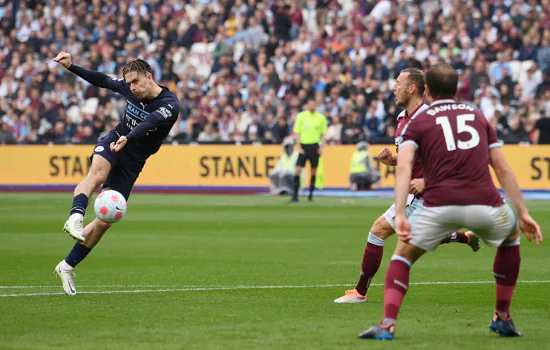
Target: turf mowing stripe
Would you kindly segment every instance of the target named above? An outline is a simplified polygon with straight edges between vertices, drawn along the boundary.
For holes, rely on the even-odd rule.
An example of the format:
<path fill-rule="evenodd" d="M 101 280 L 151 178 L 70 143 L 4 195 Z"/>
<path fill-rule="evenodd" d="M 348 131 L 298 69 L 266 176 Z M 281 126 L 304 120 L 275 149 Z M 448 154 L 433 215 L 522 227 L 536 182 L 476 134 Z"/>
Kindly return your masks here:
<path fill-rule="evenodd" d="M 352 286 L 349 284 L 325 284 L 321 285 L 308 285 L 266 286 L 246 286 L 194 287 L 155 289 L 116 290 L 79 292 L 78 294 L 116 294 L 139 293 L 162 293 L 188 291 L 213 291 L 236 290 L 259 289 L 295 289 L 316 288 L 339 287 L 347 287 Z M 484 284 L 493 284 L 495 281 L 450 281 L 446 282 L 443 281 L 439 282 L 414 282 L 409 284 L 414 285 L 451 285 Z M 19 297 L 42 296 L 62 295 L 64 293 L 58 292 L 40 292 L 36 293 L 0 294 L 0 297 Z M 518 281 L 518 283 L 550 283 L 550 280 L 528 280 L 526 281 Z M 14 287 L 17 288 L 33 288 L 33 286 L 0 286 L 0 288 Z M 383 286 L 383 284 L 373 284 L 370 286 Z M 48 288 L 51 286 L 37 286 L 41 288 Z M 89 286 L 86 288 L 92 288 L 95 286 Z M 166 286 L 157 286 L 160 288 Z M 130 287 L 128 286 L 120 286 L 123 287 Z"/>

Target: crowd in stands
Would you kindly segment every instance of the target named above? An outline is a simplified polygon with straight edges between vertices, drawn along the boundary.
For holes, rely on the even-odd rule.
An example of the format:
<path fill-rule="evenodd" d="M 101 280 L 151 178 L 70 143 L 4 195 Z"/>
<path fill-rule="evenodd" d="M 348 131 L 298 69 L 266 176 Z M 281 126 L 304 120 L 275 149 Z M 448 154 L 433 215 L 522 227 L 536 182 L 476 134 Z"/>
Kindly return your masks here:
<path fill-rule="evenodd" d="M 125 100 L 112 92 L 92 86 L 51 61 L 61 50 L 71 53 L 75 64 L 114 76 L 121 76 L 121 68 L 129 58 L 140 57 L 151 63 L 156 81 L 176 92 L 181 102 L 180 118 L 172 130 L 169 141 L 188 142 L 246 142 L 279 143 L 290 134 L 295 117 L 309 98 L 315 98 L 319 109 L 329 120 L 328 139 L 331 144 L 357 143 L 362 140 L 381 143 L 393 143 L 396 117 L 401 110 L 394 105 L 392 87 L 400 71 L 408 67 L 428 68 L 438 62 L 449 62 L 460 74 L 458 99 L 477 105 L 498 131 L 498 137 L 507 143 L 550 143 L 550 0 L 399 0 L 211 0 L 42 0 L 18 1 L 0 0 L 0 143 L 94 143 L 119 122 L 124 112 Z"/>

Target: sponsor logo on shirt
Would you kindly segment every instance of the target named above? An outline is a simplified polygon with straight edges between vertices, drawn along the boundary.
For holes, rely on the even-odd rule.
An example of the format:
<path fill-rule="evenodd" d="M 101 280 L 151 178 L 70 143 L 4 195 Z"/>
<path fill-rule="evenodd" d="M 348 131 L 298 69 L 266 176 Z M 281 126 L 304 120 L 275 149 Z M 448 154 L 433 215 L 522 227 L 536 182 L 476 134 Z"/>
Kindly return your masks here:
<path fill-rule="evenodd" d="M 126 109 L 126 120 L 125 125 L 131 130 L 134 128 L 150 114 L 148 112 L 132 103 L 132 102 L 128 101 Z M 139 102 L 145 109 L 146 104 Z"/>
<path fill-rule="evenodd" d="M 159 113 L 166 119 L 170 118 L 172 115 L 172 114 L 169 109 L 168 109 L 164 107 L 160 107 L 158 110 Z"/>

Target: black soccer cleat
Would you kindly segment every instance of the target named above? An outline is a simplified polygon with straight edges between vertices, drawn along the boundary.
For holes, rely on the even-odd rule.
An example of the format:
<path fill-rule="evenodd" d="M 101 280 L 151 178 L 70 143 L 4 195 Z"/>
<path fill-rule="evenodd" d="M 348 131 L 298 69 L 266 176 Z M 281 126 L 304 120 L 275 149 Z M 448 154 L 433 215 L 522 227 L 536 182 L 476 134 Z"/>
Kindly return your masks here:
<path fill-rule="evenodd" d="M 480 243 L 480 239 L 474 232 L 470 231 L 469 231 L 464 234 L 468 237 L 468 239 L 467 244 L 470 246 L 473 251 L 474 252 L 480 251 L 479 250 L 481 246 Z"/>
<path fill-rule="evenodd" d="M 508 337 L 521 337 L 522 333 L 517 330 L 511 318 L 503 319 L 498 311 L 495 311 L 494 316 L 489 326 L 490 330 L 495 333 L 497 333 L 501 336 Z"/>
<path fill-rule="evenodd" d="M 291 198 L 288 203 L 290 204 L 293 203 L 297 203 L 299 202 L 298 198 Z"/>
<path fill-rule="evenodd" d="M 394 340 L 395 324 L 392 323 L 386 326 L 379 325 L 375 325 L 359 335 L 358 337 L 362 339 L 388 340 Z"/>

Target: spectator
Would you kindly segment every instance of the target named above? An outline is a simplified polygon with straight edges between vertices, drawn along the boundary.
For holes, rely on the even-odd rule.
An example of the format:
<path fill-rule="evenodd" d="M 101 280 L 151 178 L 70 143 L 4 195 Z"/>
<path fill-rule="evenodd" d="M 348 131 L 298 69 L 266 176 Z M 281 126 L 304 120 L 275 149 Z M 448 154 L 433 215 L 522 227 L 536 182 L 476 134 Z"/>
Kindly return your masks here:
<path fill-rule="evenodd" d="M 533 135 L 533 143 L 538 144 L 550 144 L 550 117 L 547 115 L 536 121 L 535 128 Z"/>
<path fill-rule="evenodd" d="M 268 135 L 263 137 L 270 143 L 280 143 L 283 141 L 280 137 L 280 132 L 278 123 L 274 116 L 272 112 L 268 112 L 265 117 L 262 128 L 263 128 L 264 134 Z"/>
<path fill-rule="evenodd" d="M 496 64 L 493 65 L 491 72 L 491 78 L 494 83 L 498 83 L 502 81 L 505 76 L 504 71 L 510 72 L 511 71 L 511 67 L 509 63 L 504 60 L 504 53 L 500 52 L 497 55 L 497 60 Z"/>
<path fill-rule="evenodd" d="M 344 117 L 344 122 L 342 126 L 341 133 L 341 144 L 355 144 L 363 139 L 363 128 L 357 123 L 358 119 L 358 115 L 357 113 L 353 116 L 350 114 L 346 114 Z"/>
<path fill-rule="evenodd" d="M 264 38 L 265 34 L 264 29 L 262 25 L 258 23 L 255 17 L 251 17 L 249 20 L 247 35 L 248 42 L 247 42 L 249 49 L 253 52 L 258 52 L 265 39 Z"/>
<path fill-rule="evenodd" d="M 15 144 L 16 142 L 13 132 L 7 123 L 0 122 L 0 144 Z"/>
<path fill-rule="evenodd" d="M 549 74 L 550 72 L 547 70 L 543 71 L 542 72 L 542 82 L 538 85 L 536 90 L 535 97 L 538 98 L 542 97 L 544 95 L 546 91 L 550 89 L 550 79 Z"/>
<path fill-rule="evenodd" d="M 336 117 L 332 118 L 330 124 L 327 129 L 326 138 L 326 142 L 330 145 L 339 144 L 341 143 L 342 133 L 342 122 L 341 124 L 340 119 L 337 115 Z"/>
<path fill-rule="evenodd" d="M 535 62 L 531 62 L 528 67 L 525 75 L 522 76 L 519 81 L 522 90 L 522 94 L 521 96 L 525 101 L 529 101 L 533 100 L 536 94 L 536 90 L 539 85 L 543 82 L 542 77 L 542 73 L 538 70 Z"/>
<path fill-rule="evenodd" d="M 251 122 L 247 125 L 246 130 L 244 134 L 246 141 L 259 141 L 263 138 L 264 134 L 264 129 L 256 115 L 252 115 Z"/>
<path fill-rule="evenodd" d="M 529 142 L 529 135 L 525 130 L 521 122 L 521 117 L 517 115 L 511 118 L 511 120 L 507 129 L 506 128 L 503 132 L 502 140 L 506 143 L 518 143 Z"/>
<path fill-rule="evenodd" d="M 205 125 L 204 130 L 200 132 L 198 138 L 196 139 L 200 142 L 214 142 L 219 140 L 219 137 L 213 125 L 209 123 Z"/>
<path fill-rule="evenodd" d="M 290 126 L 289 126 L 286 118 L 280 118 L 278 119 L 279 133 L 279 139 L 282 140 L 286 139 L 290 134 Z"/>
<path fill-rule="evenodd" d="M 470 77 L 470 82 L 472 87 L 472 91 L 476 91 L 480 86 L 482 81 L 483 82 L 489 82 L 490 78 L 485 69 L 485 63 L 480 59 L 479 59 L 474 62 L 474 69 L 471 76 Z"/>
<path fill-rule="evenodd" d="M 274 33 L 277 38 L 285 42 L 290 40 L 290 32 L 292 25 L 291 21 L 289 16 L 290 6 L 285 4 L 282 8 L 276 9 L 277 13 L 275 14 L 274 27 Z"/>
<path fill-rule="evenodd" d="M 541 42 L 541 46 L 537 49 L 537 61 L 539 68 L 543 71 L 549 68 L 550 68 L 550 37 L 549 35 L 545 35 L 542 40 Z"/>

